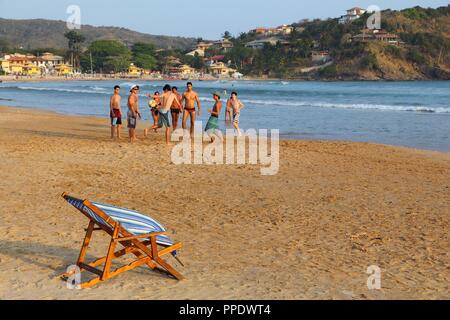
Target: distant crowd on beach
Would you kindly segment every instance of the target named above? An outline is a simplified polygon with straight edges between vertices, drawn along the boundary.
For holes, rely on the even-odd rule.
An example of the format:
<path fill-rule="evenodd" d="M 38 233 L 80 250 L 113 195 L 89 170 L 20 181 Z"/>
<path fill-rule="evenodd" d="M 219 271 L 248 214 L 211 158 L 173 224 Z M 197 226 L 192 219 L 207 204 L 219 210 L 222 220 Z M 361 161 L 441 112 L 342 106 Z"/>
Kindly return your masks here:
<path fill-rule="evenodd" d="M 146 138 L 151 131 L 156 132 L 160 129 L 165 129 L 166 144 L 170 145 L 171 131 L 177 131 L 180 119 L 182 120 L 182 128 L 192 136 L 195 130 L 195 124 L 197 116 L 201 117 L 201 103 L 198 95 L 193 89 L 193 84 L 188 82 L 184 93 L 180 94 L 177 87 L 166 84 L 163 88 L 162 94 L 158 91 L 151 94 L 145 94 L 149 99 L 148 103 L 151 113 L 153 121 L 153 126 L 144 128 L 144 135 Z M 126 118 L 130 144 L 138 141 L 136 130 L 138 122 L 142 117 L 139 105 L 139 97 L 140 87 L 137 85 L 133 85 L 130 90 L 127 103 L 128 110 Z M 122 118 L 120 86 L 116 85 L 110 100 L 111 139 L 121 139 Z M 244 105 L 238 98 L 238 92 L 232 92 L 230 97 L 227 100 L 225 111 L 225 121 L 232 122 L 238 136 L 242 135 L 240 127 L 240 115 Z M 207 109 L 210 116 L 205 129 L 211 139 L 213 143 L 218 135 L 214 134 L 219 127 L 219 118 L 223 108 L 221 99 L 223 94 L 218 91 L 212 93 L 214 101 L 213 109 Z M 190 127 L 188 130 L 188 120 L 190 120 Z"/>

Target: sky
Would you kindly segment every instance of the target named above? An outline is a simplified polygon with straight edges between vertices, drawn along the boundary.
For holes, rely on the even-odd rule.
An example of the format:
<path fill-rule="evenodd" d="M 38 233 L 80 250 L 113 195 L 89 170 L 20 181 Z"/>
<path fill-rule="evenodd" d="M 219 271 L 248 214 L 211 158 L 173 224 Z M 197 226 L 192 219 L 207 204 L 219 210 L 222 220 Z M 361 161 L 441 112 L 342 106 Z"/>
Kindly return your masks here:
<path fill-rule="evenodd" d="M 310 19 L 319 18 L 338 17 L 346 12 L 344 10 L 357 6 L 365 8 L 375 4 L 382 9 L 401 9 L 418 5 L 425 7 L 447 6 L 449 2 L 438 0 L 409 1 L 405 0 L 328 0 L 314 1 L 292 0 L 227 0 L 223 1 L 209 0 L 136 0 L 132 1 L 114 0 L 38 0 L 29 1 L 0 0 L 0 17 L 11 19 L 27 19 L 40 18 L 66 21 L 69 16 L 66 11 L 70 5 L 78 5 L 81 10 L 81 23 L 97 26 L 114 26 L 123 27 L 150 34 L 192 37 L 201 37 L 205 39 L 218 39 L 225 31 L 229 31 L 234 35 L 259 27 L 274 27 L 299 21 L 306 18 Z"/>

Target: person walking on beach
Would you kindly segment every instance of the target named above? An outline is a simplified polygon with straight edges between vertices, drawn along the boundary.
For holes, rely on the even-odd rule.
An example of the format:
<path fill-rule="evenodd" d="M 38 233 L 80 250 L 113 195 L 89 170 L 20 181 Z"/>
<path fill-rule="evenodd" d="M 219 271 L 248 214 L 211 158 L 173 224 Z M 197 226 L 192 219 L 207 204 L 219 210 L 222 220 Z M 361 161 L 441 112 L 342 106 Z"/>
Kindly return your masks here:
<path fill-rule="evenodd" d="M 131 88 L 129 97 L 128 98 L 128 111 L 127 118 L 129 133 L 130 143 L 136 142 L 137 140 L 136 132 L 137 122 L 138 117 L 141 118 L 141 117 L 139 109 L 139 99 L 138 94 L 139 90 L 139 86 L 135 85 L 134 84 Z"/>
<path fill-rule="evenodd" d="M 211 139 L 211 143 L 214 143 L 216 137 L 215 133 L 218 127 L 219 116 L 222 108 L 221 96 L 220 92 L 214 92 L 213 94 L 213 98 L 215 102 L 214 106 L 212 110 L 210 108 L 208 111 L 211 115 L 206 126 L 205 131 L 207 132 Z"/>
<path fill-rule="evenodd" d="M 178 92 L 178 88 L 174 86 L 173 88 L 172 86 L 172 92 L 176 97 L 177 104 L 174 100 L 174 102 L 171 108 L 172 122 L 173 127 L 173 131 L 177 130 L 178 126 L 179 118 L 179 116 L 182 111 L 182 107 L 181 100 L 182 102 L 182 97 Z"/>
<path fill-rule="evenodd" d="M 170 129 L 171 127 L 169 118 L 169 114 L 173 105 L 177 108 L 181 109 L 182 107 L 178 100 L 177 96 L 171 91 L 171 86 L 167 84 L 164 86 L 161 105 L 159 108 L 159 120 L 158 127 L 161 128 L 165 127 L 165 131 L 166 143 L 167 145 L 171 145 L 170 140 Z"/>
<path fill-rule="evenodd" d="M 187 120 L 190 116 L 191 124 L 190 132 L 192 136 L 194 134 L 196 117 L 196 108 L 195 103 L 197 103 L 198 109 L 198 116 L 201 117 L 201 104 L 197 93 L 193 89 L 193 85 L 190 81 L 187 84 L 187 91 L 183 94 L 182 99 L 182 103 L 185 101 L 184 109 L 182 126 L 185 131 L 187 128 Z"/>
<path fill-rule="evenodd" d="M 227 121 L 231 122 L 232 121 L 233 109 L 231 97 L 227 100 L 227 102 L 225 110 L 225 120 L 227 123 Z"/>
<path fill-rule="evenodd" d="M 120 141 L 121 137 L 121 132 L 122 120 L 121 107 L 120 86 L 116 85 L 114 88 L 114 94 L 111 96 L 110 101 L 110 107 L 111 129 L 111 139 L 114 139 L 115 135 L 115 133 L 117 133 L 117 137 Z"/>
<path fill-rule="evenodd" d="M 241 110 L 246 106 L 238 99 L 238 95 L 237 92 L 232 92 L 231 97 L 229 100 L 229 104 L 231 105 L 233 112 L 233 125 L 236 131 L 238 136 L 242 136 L 242 134 L 239 126 L 240 122 L 240 114 Z"/>
<path fill-rule="evenodd" d="M 153 125 L 151 128 L 155 131 L 153 132 L 157 133 L 159 117 L 159 113 L 158 108 L 161 104 L 160 93 L 159 91 L 156 91 L 152 97 L 149 93 L 147 96 L 151 99 L 149 102 L 149 107 L 151 108 L 151 112 L 153 120 Z M 148 133 L 148 129 L 144 129 L 144 136 L 147 137 Z"/>

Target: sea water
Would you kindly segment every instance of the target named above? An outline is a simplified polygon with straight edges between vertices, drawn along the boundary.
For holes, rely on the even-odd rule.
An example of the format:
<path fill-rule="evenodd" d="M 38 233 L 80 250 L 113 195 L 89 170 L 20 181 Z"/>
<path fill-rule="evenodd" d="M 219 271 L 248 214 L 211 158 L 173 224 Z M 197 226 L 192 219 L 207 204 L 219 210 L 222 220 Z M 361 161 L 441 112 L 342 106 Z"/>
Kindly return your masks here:
<path fill-rule="evenodd" d="M 270 81 L 194 81 L 194 89 L 198 92 L 202 105 L 201 120 L 206 123 L 208 116 L 207 110 L 213 106 L 212 92 L 219 91 L 223 93 L 222 100 L 225 106 L 226 98 L 235 90 L 245 106 L 241 114 L 241 126 L 245 129 L 279 129 L 282 138 L 291 139 L 360 141 L 386 144 L 441 151 L 450 152 L 450 81 L 368 82 Z M 105 124 L 109 124 L 109 98 L 116 84 L 121 86 L 122 106 L 126 111 L 126 98 L 132 84 L 138 84 L 141 88 L 141 102 L 140 107 L 145 121 L 150 121 L 150 110 L 147 105 L 148 101 L 144 94 L 160 91 L 166 82 L 160 81 L 72 81 L 29 83 L 0 83 L 0 105 L 15 106 L 44 109 L 66 114 L 105 117 Z M 181 94 L 185 89 L 186 81 L 173 81 L 168 83 L 177 86 Z M 221 129 L 230 127 L 221 115 Z"/>

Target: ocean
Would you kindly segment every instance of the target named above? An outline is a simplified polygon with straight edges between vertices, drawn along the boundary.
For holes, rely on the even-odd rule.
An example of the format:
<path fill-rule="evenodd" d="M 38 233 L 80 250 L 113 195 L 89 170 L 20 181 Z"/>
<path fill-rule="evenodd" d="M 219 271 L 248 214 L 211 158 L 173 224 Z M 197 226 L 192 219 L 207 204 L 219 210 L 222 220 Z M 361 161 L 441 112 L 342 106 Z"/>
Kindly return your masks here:
<path fill-rule="evenodd" d="M 241 115 L 241 126 L 245 129 L 279 129 L 281 137 L 287 139 L 320 140 L 340 140 L 378 143 L 439 151 L 450 152 L 450 81 L 372 82 L 261 81 L 196 81 L 193 88 L 198 92 L 202 103 L 202 114 L 200 118 L 205 126 L 208 117 L 207 110 L 213 106 L 212 92 L 218 90 L 224 93 L 223 102 L 232 91 L 237 91 L 241 100 L 246 106 Z M 138 84 L 141 88 L 141 108 L 145 121 L 150 121 L 150 112 L 145 94 L 161 91 L 165 81 L 119 81 L 73 81 L 28 83 L 0 83 L 0 105 L 43 109 L 65 114 L 105 117 L 105 123 L 109 123 L 109 98 L 116 83 L 122 87 L 123 108 L 126 109 L 126 97 L 132 84 Z M 170 84 L 178 87 L 180 92 L 185 90 L 186 81 L 171 81 Z M 221 122 L 222 130 L 229 127 L 222 115 Z"/>

